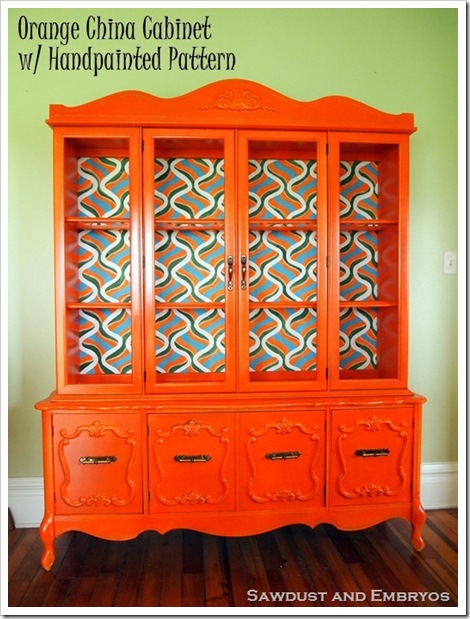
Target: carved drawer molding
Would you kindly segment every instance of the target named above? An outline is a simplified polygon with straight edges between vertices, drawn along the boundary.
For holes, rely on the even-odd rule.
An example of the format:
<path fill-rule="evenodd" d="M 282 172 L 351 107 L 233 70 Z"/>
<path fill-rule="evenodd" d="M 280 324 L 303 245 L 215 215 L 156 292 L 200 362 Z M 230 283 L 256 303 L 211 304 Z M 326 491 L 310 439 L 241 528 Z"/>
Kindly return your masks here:
<path fill-rule="evenodd" d="M 134 437 L 134 430 L 131 428 L 126 431 L 122 431 L 113 424 L 105 424 L 97 420 L 92 423 L 79 425 L 72 433 L 63 428 L 59 432 L 61 439 L 58 444 L 58 455 L 64 478 L 59 489 L 61 499 L 69 506 L 78 508 L 85 506 L 105 507 L 109 506 L 124 507 L 133 501 L 136 495 L 136 483 L 131 478 L 131 472 L 136 458 L 136 443 Z M 69 487 L 72 482 L 71 466 L 73 465 L 73 472 L 77 475 L 77 466 L 83 466 L 94 458 L 85 453 L 77 462 L 69 463 L 66 453 L 66 449 L 72 441 L 79 440 L 82 433 L 98 441 L 104 438 L 106 447 L 112 449 L 117 446 L 115 439 L 130 447 L 124 474 L 123 483 L 116 483 L 114 490 L 118 488 L 119 492 L 106 492 L 105 487 L 102 492 L 97 492 L 72 498 L 69 494 Z M 94 471 L 99 472 L 93 467 L 101 465 L 110 466 L 118 459 L 113 455 L 99 458 L 103 461 L 92 465 Z M 98 444 L 96 449 L 101 450 L 103 446 Z M 120 492 L 125 489 L 125 493 Z"/>

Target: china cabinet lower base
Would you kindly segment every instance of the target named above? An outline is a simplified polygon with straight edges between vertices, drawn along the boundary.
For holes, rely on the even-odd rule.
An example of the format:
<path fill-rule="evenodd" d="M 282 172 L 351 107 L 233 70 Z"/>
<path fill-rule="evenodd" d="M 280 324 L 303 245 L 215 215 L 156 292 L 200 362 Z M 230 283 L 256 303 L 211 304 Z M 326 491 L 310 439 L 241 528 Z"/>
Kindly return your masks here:
<path fill-rule="evenodd" d="M 111 522 L 107 516 L 88 516 L 79 520 L 69 517 L 55 517 L 51 514 L 46 514 L 40 528 L 40 535 L 45 548 L 40 562 L 45 570 L 51 570 L 55 560 L 54 542 L 57 537 L 69 531 L 79 531 L 101 538 L 116 541 L 122 541 L 134 538 L 145 531 L 152 530 L 162 534 L 174 529 L 183 528 L 226 537 L 254 535 L 292 524 L 304 524 L 311 527 L 326 523 L 331 524 L 342 530 L 349 531 L 370 527 L 392 518 L 401 518 L 411 523 L 411 542 L 414 549 L 420 552 L 425 546 L 422 536 L 421 531 L 426 519 L 425 512 L 419 503 L 364 510 L 339 509 L 328 513 L 316 511 L 310 513 L 277 511 L 258 513 L 244 512 L 221 514 L 203 514 L 181 515 L 179 519 L 174 518 L 149 516 L 118 516 Z"/>
<path fill-rule="evenodd" d="M 84 400 L 54 396 L 37 405 L 43 416 L 45 515 L 39 531 L 45 548 L 41 563 L 49 571 L 55 561 L 54 540 L 63 533 L 74 530 L 111 540 L 129 540 L 150 529 L 161 533 L 182 528 L 225 537 L 253 535 L 296 523 L 314 527 L 325 522 L 345 531 L 370 527 L 391 518 L 402 518 L 411 523 L 411 543 L 418 552 L 425 546 L 420 533 L 426 517 L 419 500 L 421 412 L 423 398 L 410 393 L 384 396 L 344 394 L 334 397 L 260 398 L 229 396 L 212 401 L 171 398 L 152 400 L 144 398 L 116 401 L 97 397 Z"/>

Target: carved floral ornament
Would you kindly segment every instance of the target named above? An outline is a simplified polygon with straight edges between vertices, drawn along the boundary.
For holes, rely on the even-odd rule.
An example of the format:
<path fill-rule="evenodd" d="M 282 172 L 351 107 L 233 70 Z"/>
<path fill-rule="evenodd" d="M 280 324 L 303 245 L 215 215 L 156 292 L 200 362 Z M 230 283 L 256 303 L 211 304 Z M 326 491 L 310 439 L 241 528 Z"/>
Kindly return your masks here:
<path fill-rule="evenodd" d="M 263 103 L 260 97 L 247 89 L 237 90 L 229 89 L 215 96 L 213 101 L 205 104 L 199 108 L 203 111 L 207 111 L 215 109 L 219 109 L 225 111 L 239 111 L 243 112 L 261 110 L 269 112 L 276 112 L 276 108 L 269 103 Z"/>

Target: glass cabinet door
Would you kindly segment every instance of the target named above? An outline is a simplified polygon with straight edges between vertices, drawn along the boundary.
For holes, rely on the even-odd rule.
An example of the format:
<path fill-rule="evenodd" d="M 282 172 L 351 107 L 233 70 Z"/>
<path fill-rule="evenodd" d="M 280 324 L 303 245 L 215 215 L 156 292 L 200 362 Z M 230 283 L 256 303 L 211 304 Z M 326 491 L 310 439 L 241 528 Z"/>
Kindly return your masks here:
<path fill-rule="evenodd" d="M 326 388 L 326 310 L 325 252 L 326 178 L 326 135 L 300 132 L 239 132 L 238 153 L 239 177 L 239 231 L 237 263 L 237 285 L 240 303 L 239 373 L 242 390 L 306 390 Z"/>
<path fill-rule="evenodd" d="M 329 145 L 330 242 L 331 246 L 330 278 L 330 369 L 333 388 L 350 388 L 397 387 L 406 384 L 407 330 L 406 232 L 408 172 L 408 136 L 350 134 L 334 134 Z"/>
<path fill-rule="evenodd" d="M 136 392 L 142 389 L 140 302 L 140 181 L 140 144 L 139 131 L 135 129 L 69 129 L 55 129 L 54 148 L 56 193 L 56 222 L 55 231 L 59 253 L 56 257 L 57 281 L 56 287 L 58 338 L 58 392 L 63 393 L 92 393 L 98 389 L 100 393 L 115 393 Z"/>
<path fill-rule="evenodd" d="M 226 391 L 235 389 L 235 347 L 234 229 L 233 224 L 234 188 L 233 133 L 224 131 L 184 130 L 157 130 L 145 129 L 144 134 L 144 170 L 146 257 L 146 391 Z"/>

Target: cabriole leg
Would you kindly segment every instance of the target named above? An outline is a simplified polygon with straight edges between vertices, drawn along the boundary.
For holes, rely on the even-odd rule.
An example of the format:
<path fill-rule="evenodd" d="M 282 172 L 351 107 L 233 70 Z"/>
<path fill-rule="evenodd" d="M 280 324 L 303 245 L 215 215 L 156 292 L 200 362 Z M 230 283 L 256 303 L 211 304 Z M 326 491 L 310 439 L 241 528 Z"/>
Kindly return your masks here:
<path fill-rule="evenodd" d="M 426 515 L 419 501 L 415 501 L 413 505 L 412 516 L 412 522 L 411 520 L 412 528 L 412 544 L 415 550 L 420 551 L 425 547 L 425 543 L 421 535 L 421 531 L 424 524 L 426 520 Z"/>
<path fill-rule="evenodd" d="M 55 537 L 54 532 L 54 524 L 52 515 L 46 513 L 41 524 L 39 532 L 44 545 L 44 551 L 41 558 L 41 564 L 46 571 L 50 571 L 55 560 L 54 541 Z"/>

